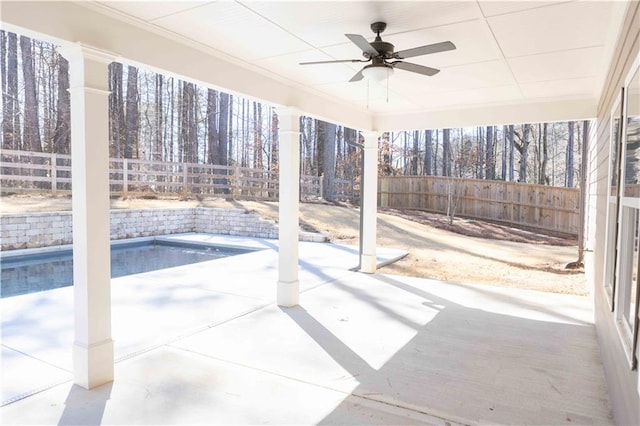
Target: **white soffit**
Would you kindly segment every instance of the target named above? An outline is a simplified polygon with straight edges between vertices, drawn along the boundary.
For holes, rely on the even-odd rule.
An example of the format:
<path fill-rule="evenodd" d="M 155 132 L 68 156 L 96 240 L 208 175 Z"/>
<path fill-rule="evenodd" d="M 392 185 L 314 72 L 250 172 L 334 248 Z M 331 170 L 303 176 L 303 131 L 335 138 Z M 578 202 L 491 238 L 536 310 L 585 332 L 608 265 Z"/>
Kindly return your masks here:
<path fill-rule="evenodd" d="M 421 1 L 185 1 L 135 2 L 106 0 L 76 3 L 92 10 L 199 48 L 207 48 L 224 59 L 267 77 L 261 84 L 274 80 L 289 86 L 297 106 L 313 105 L 312 114 L 319 116 L 317 102 L 308 102 L 305 93 L 315 93 L 318 99 L 333 99 L 325 109 L 333 112 L 340 103 L 380 118 L 377 122 L 388 126 L 395 122 L 425 127 L 433 125 L 436 118 L 455 116 L 453 109 L 466 110 L 465 121 L 473 120 L 474 113 L 480 123 L 493 115 L 495 123 L 504 122 L 505 112 L 522 111 L 517 120 L 528 121 L 526 114 L 539 110 L 541 100 L 548 106 L 556 102 L 564 108 L 551 108 L 557 121 L 581 115 L 593 116 L 612 50 L 626 5 L 618 1 L 487 1 L 483 0 Z M 453 51 L 412 58 L 406 61 L 439 68 L 441 72 L 430 78 L 399 70 L 390 78 L 388 86 L 362 82 L 346 83 L 363 65 L 348 63 L 300 66 L 303 61 L 361 58 L 361 52 L 343 34 L 354 33 L 373 39 L 369 24 L 379 20 L 387 22 L 387 29 L 381 36 L 399 50 L 447 40 L 454 42 L 459 48 Z M 267 90 L 254 82 L 247 82 L 247 91 L 241 92 L 259 98 Z M 251 94 L 253 84 L 260 90 Z"/>

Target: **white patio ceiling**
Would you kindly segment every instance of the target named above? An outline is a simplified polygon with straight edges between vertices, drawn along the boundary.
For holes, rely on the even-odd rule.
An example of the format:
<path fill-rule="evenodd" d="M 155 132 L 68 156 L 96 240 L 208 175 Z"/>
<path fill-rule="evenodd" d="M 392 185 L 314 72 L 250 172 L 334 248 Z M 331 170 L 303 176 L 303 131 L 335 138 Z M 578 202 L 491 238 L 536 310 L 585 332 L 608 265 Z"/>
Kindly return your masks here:
<path fill-rule="evenodd" d="M 364 123 L 379 130 L 488 123 L 543 119 L 554 120 L 593 117 L 626 4 L 614 1 L 579 1 L 559 2 L 459 0 L 455 1 L 368 2 L 336 1 L 213 1 L 132 2 L 128 1 L 77 2 L 87 11 L 95 12 L 194 48 L 248 71 L 243 77 L 260 75 L 262 85 L 274 83 L 274 91 L 287 89 L 289 103 L 310 114 L 358 126 Z M 435 77 L 426 77 L 399 70 L 384 84 L 348 81 L 363 64 L 297 65 L 302 61 L 361 58 L 360 50 L 345 38 L 344 33 L 359 33 L 372 40 L 370 23 L 384 20 L 388 25 L 382 39 L 395 44 L 397 50 L 448 40 L 457 44 L 457 50 L 413 58 L 408 61 L 442 69 Z M 221 76 L 220 87 L 275 103 L 283 101 L 265 94 L 265 88 L 252 83 L 229 85 Z"/>

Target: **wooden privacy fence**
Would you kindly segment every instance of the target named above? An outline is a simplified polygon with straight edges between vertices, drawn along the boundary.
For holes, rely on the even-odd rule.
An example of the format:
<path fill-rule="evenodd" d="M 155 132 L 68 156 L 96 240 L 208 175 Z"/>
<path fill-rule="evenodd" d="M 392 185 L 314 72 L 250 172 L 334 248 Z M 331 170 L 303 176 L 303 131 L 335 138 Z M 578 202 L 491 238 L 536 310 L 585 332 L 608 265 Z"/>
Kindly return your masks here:
<path fill-rule="evenodd" d="M 566 188 L 498 181 L 475 180 L 440 177 L 406 177 L 380 177 L 378 189 L 379 205 L 383 207 L 431 211 L 446 214 L 449 203 L 455 208 L 454 213 L 459 216 L 483 219 L 565 235 L 577 236 L 579 228 L 579 190 L 574 188 Z"/>
<path fill-rule="evenodd" d="M 109 163 L 109 180 L 111 193 L 116 195 L 137 194 L 166 194 L 221 196 L 240 199 L 263 200 L 278 200 L 278 172 L 235 166 L 169 162 L 110 158 Z M 0 150 L 0 183 L 2 192 L 47 192 L 53 194 L 71 192 L 71 155 L 8 150 Z M 300 187 L 302 199 L 320 198 L 323 190 L 321 176 L 301 176 Z M 338 201 L 353 201 L 357 199 L 358 192 L 354 182 L 336 179 L 334 183 L 334 195 Z"/>

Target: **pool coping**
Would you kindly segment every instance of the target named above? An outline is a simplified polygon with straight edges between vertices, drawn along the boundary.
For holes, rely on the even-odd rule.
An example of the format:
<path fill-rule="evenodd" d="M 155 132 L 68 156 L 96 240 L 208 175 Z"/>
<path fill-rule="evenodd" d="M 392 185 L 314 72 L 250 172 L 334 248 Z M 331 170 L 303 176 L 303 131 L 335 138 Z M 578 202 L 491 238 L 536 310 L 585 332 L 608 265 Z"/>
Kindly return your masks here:
<path fill-rule="evenodd" d="M 184 239 L 185 237 L 198 235 L 203 233 L 193 232 L 187 233 L 169 234 L 154 236 L 129 238 L 125 239 L 111 240 L 110 243 L 111 247 L 143 243 L 156 241 L 182 243 L 183 244 L 187 243 L 196 246 L 214 246 L 223 248 L 247 250 L 261 250 L 269 247 L 264 244 L 260 245 L 252 244 L 249 240 L 268 240 L 265 239 L 250 237 L 224 238 L 230 241 L 221 243 L 217 242 L 207 242 L 203 241 Z M 0 251 L 0 260 L 5 259 L 9 260 L 18 257 L 30 255 L 46 255 L 73 250 L 73 244 L 60 245 Z M 221 237 L 234 237 L 232 236 L 214 234 L 209 234 Z"/>

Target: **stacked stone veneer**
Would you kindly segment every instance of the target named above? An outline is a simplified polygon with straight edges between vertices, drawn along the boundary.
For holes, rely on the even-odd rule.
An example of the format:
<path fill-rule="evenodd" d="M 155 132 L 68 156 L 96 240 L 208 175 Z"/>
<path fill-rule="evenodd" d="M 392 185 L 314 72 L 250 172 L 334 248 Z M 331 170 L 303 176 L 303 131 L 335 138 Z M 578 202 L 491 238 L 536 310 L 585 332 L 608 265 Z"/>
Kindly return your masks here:
<path fill-rule="evenodd" d="M 180 233 L 196 232 L 265 238 L 278 238 L 278 228 L 274 221 L 263 219 L 242 209 L 200 208 L 111 210 L 111 239 L 119 239 Z M 49 212 L 43 213 L 5 214 L 0 217 L 1 249 L 5 250 L 40 247 L 72 243 L 72 219 L 71 212 Z M 301 233 L 301 240 L 317 240 L 317 236 Z"/>

